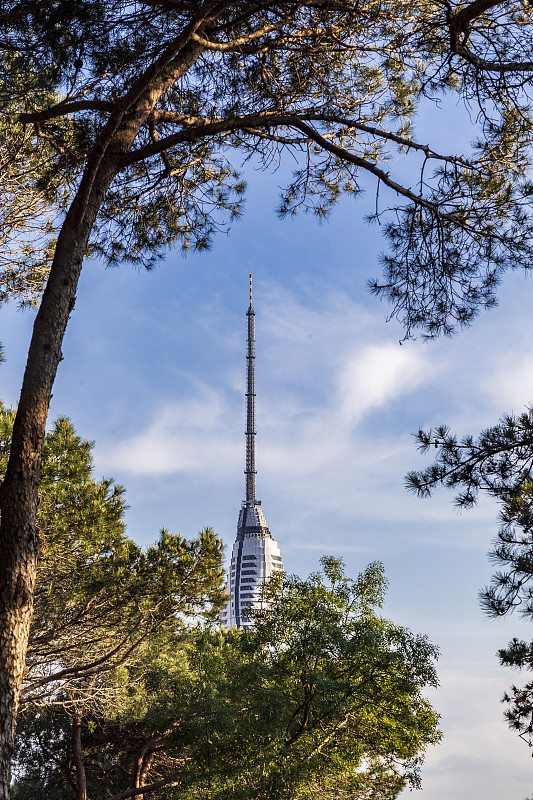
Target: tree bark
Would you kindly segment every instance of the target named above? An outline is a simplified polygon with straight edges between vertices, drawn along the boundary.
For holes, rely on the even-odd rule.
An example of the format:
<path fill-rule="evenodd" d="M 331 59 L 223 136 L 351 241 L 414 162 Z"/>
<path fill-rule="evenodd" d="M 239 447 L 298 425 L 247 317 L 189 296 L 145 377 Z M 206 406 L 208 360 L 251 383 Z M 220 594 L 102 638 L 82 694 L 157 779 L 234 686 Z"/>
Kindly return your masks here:
<path fill-rule="evenodd" d="M 33 598 L 39 550 L 36 522 L 41 461 L 47 415 L 57 369 L 62 357 L 61 348 L 69 317 L 74 307 L 78 282 L 91 231 L 107 191 L 123 165 L 139 131 L 163 93 L 188 70 L 202 52 L 202 46 L 190 43 L 185 35 L 177 40 L 176 50 L 168 50 L 138 78 L 127 97 L 118 102 L 88 156 L 80 185 L 59 234 L 51 270 L 34 325 L 13 433 L 10 455 L 5 477 L 0 487 L 0 800 L 9 800 L 15 725 L 33 606 Z"/>
<path fill-rule="evenodd" d="M 76 775 L 76 794 L 77 800 L 87 800 L 87 789 L 85 769 L 81 740 L 81 715 L 76 715 L 73 720 L 72 729 L 72 741 L 73 753 Z"/>
<path fill-rule="evenodd" d="M 75 201 L 66 219 L 58 239 L 54 261 L 50 275 L 35 322 L 14 429 L 10 458 L 5 478 L 0 488 L 0 791 L 0 800 L 8 800 L 15 724 L 33 606 L 33 597 L 39 551 L 36 523 L 41 457 L 47 415 L 53 383 L 62 354 L 61 347 L 69 316 L 74 306 L 76 290 L 89 235 L 99 206 L 116 172 L 109 168 L 101 171 L 100 178 L 92 193 L 94 204 L 89 204 L 79 223 L 75 221 Z"/>
<path fill-rule="evenodd" d="M 155 749 L 149 750 L 149 742 L 141 751 L 135 763 L 134 774 L 133 788 L 143 788 L 146 784 L 147 779 L 151 765 L 153 761 L 155 753 Z M 138 794 L 139 800 L 143 800 L 144 794 Z"/>

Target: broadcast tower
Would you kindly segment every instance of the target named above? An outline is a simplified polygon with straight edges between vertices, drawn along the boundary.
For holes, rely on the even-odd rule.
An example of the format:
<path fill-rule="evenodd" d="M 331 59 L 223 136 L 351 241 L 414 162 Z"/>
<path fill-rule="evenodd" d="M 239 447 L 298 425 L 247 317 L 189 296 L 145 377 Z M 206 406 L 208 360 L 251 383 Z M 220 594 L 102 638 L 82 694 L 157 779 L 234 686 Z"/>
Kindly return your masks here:
<path fill-rule="evenodd" d="M 278 545 L 271 535 L 261 507 L 261 501 L 256 499 L 255 432 L 254 349 L 254 320 L 255 314 L 252 304 L 252 275 L 250 275 L 250 301 L 247 313 L 248 324 L 247 357 L 246 426 L 245 499 L 242 503 L 239 515 L 236 540 L 233 546 L 231 563 L 228 574 L 227 589 L 230 598 L 220 617 L 220 622 L 223 627 L 237 627 L 249 630 L 251 621 L 241 615 L 244 608 L 261 608 L 261 585 L 273 572 L 284 569 Z"/>

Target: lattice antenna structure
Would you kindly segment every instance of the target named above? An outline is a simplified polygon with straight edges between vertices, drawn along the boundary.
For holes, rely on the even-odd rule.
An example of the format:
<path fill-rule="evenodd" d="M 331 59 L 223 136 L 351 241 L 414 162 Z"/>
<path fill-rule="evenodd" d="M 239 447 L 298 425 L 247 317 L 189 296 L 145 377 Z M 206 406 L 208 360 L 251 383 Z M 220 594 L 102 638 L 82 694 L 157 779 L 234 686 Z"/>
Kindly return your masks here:
<path fill-rule="evenodd" d="M 245 473 L 246 505 L 254 507 L 256 503 L 255 493 L 256 489 L 255 444 L 255 402 L 254 379 L 254 362 L 255 358 L 254 347 L 254 320 L 255 314 L 252 303 L 252 277 L 250 273 L 250 301 L 247 313 L 248 323 L 247 356 L 247 385 L 246 398 L 247 402 L 246 421 L 246 466 Z"/>

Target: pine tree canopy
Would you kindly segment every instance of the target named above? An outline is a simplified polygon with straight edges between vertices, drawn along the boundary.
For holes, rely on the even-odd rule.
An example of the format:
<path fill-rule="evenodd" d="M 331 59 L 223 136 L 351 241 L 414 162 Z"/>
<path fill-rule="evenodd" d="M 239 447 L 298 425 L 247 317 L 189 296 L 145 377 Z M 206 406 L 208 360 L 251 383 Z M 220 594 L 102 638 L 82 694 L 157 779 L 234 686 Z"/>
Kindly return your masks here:
<path fill-rule="evenodd" d="M 374 218 L 380 220 L 390 247 L 383 257 L 383 276 L 371 282 L 372 291 L 388 300 L 408 331 L 420 329 L 430 337 L 469 323 L 480 308 L 492 305 L 502 273 L 509 267 L 530 268 L 532 251 L 531 184 L 528 178 L 531 124 L 528 75 L 533 71 L 530 5 L 493 1 L 458 4 L 393 0 L 380 4 L 339 0 L 304 2 L 191 2 L 175 0 L 57 0 L 53 2 L 3 3 L 0 21 L 0 47 L 5 81 L 0 93 L 4 120 L 0 135 L 4 207 L 17 209 L 16 220 L 6 215 L 3 250 L 12 254 L 0 267 L 3 296 L 18 295 L 24 302 L 36 298 L 46 276 L 45 261 L 53 255 L 53 241 L 46 252 L 46 232 L 57 226 L 77 195 L 77 213 L 83 213 L 84 191 L 89 190 L 106 156 L 113 161 L 107 187 L 100 192 L 88 250 L 112 263 L 130 261 L 150 266 L 174 243 L 184 250 L 208 248 L 216 231 L 224 229 L 242 212 L 243 165 L 248 161 L 273 169 L 290 153 L 298 165 L 280 200 L 280 215 L 311 211 L 323 219 L 343 193 L 358 194 L 368 175 L 379 195 Z M 465 102 L 475 122 L 470 152 L 444 152 L 417 138 L 413 126 L 418 108 L 450 93 Z M 395 163 L 401 156 L 410 164 L 408 184 Z M 27 239 L 21 255 L 20 236 Z M 34 228 L 35 242 L 26 232 Z"/>
<path fill-rule="evenodd" d="M 160 629 L 171 631 L 177 641 L 186 621 L 216 616 L 224 598 L 221 542 L 208 528 L 191 541 L 162 529 L 158 543 L 143 549 L 125 535 L 123 489 L 109 479 L 94 481 L 90 442 L 79 439 L 68 419 L 59 417 L 45 439 L 38 518 L 41 555 L 22 691 L 21 706 L 35 710 L 55 703 L 60 694 L 62 707 L 99 707 L 113 701 L 114 691 L 104 675 L 136 662 L 137 652 Z M 4 473 L 10 445 L 14 413 L 0 405 L 0 479 Z"/>
<path fill-rule="evenodd" d="M 420 451 L 427 452 L 434 446 L 437 451 L 434 463 L 422 471 L 408 473 L 406 486 L 422 497 L 429 497 L 439 484 L 459 491 L 455 500 L 459 508 L 467 508 L 476 504 L 480 491 L 486 492 L 497 500 L 500 506 L 500 528 L 488 556 L 496 568 L 490 584 L 480 592 L 481 606 L 489 617 L 500 617 L 516 611 L 528 620 L 533 620 L 533 412 L 529 407 L 522 415 L 505 415 L 498 424 L 482 432 L 477 439 L 467 435 L 460 440 L 445 426 L 418 432 L 417 437 Z M 510 727 L 533 747 L 533 681 L 529 681 L 523 686 L 512 685 L 503 699 L 507 706 L 505 715 Z M 533 641 L 529 643 L 515 638 L 498 652 L 500 664 L 521 670 L 533 671 Z"/>

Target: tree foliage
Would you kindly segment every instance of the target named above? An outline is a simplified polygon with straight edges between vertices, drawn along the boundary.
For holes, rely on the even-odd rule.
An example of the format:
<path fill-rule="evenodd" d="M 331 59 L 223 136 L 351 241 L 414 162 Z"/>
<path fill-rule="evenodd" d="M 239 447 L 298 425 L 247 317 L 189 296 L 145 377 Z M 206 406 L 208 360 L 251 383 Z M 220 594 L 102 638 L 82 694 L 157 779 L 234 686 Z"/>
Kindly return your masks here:
<path fill-rule="evenodd" d="M 520 415 L 505 415 L 498 424 L 483 431 L 476 440 L 471 434 L 459 440 L 446 425 L 425 431 L 419 430 L 416 436 L 418 448 L 422 453 L 429 452 L 433 447 L 437 451 L 434 463 L 422 471 L 412 471 L 406 476 L 407 487 L 422 497 L 429 497 L 437 485 L 459 490 L 455 501 L 459 508 L 467 508 L 475 505 L 480 491 L 484 491 L 496 499 L 507 500 L 521 493 L 524 481 L 528 479 L 533 466 L 533 411 L 528 409 Z"/>
<path fill-rule="evenodd" d="M 489 0 L 467 3 L 391 0 L 379 3 L 351 0 L 199 0 L 55 0 L 51 2 L 7 0 L 0 8 L 0 52 L 3 69 L 0 160 L 9 210 L 27 196 L 30 206 L 3 238 L 14 243 L 6 266 L 0 264 L 3 294 L 37 298 L 47 269 L 45 254 L 53 256 L 35 322 L 15 423 L 9 460 L 0 493 L 0 799 L 9 797 L 9 759 L 31 619 L 39 549 L 36 522 L 38 490 L 48 407 L 84 259 L 89 252 L 115 264 L 124 259 L 150 267 L 168 246 L 202 249 L 241 212 L 243 184 L 242 165 L 251 158 L 261 167 L 275 168 L 286 155 L 296 156 L 297 169 L 282 193 L 279 211 L 284 215 L 306 209 L 323 219 L 343 193 L 358 194 L 367 175 L 381 192 L 373 218 L 380 220 L 391 247 L 384 257 L 384 276 L 372 282 L 372 291 L 392 302 L 392 312 L 406 325 L 406 335 L 418 330 L 430 338 L 469 323 L 480 308 L 492 305 L 504 270 L 532 264 L 531 185 L 528 176 L 531 128 L 529 75 L 533 70 L 530 4 Z M 418 106 L 450 92 L 477 111 L 477 138 L 469 153 L 443 152 L 417 138 L 411 126 Z M 404 182 L 393 161 L 407 153 L 409 180 Z M 29 243 L 34 224 L 37 230 L 36 246 L 17 254 L 18 243 Z M 57 240 L 47 228 L 58 221 Z M 19 154 L 19 168 L 9 154 Z"/>
<path fill-rule="evenodd" d="M 384 4 L 331 0 L 316 2 L 217 2 L 100 0 L 96 2 L 59 0 L 52 3 L 4 3 L 0 47 L 6 56 L 6 106 L 41 158 L 37 185 L 69 186 L 61 201 L 68 208 L 96 144 L 134 113 L 142 88 L 159 73 L 165 86 L 136 129 L 130 148 L 118 158 L 113 181 L 102 200 L 92 233 L 92 251 L 115 263 L 128 260 L 150 266 L 173 242 L 185 249 L 209 247 L 213 234 L 241 213 L 241 163 L 252 155 L 265 167 L 276 167 L 285 154 L 292 153 L 300 162 L 289 185 L 284 188 L 279 209 L 283 215 L 306 209 L 324 218 L 343 192 L 359 193 L 364 172 L 384 187 L 384 231 L 391 247 L 384 259 L 384 279 L 372 282 L 374 292 L 389 299 L 409 330 L 419 327 L 431 336 L 469 322 L 480 307 L 493 304 L 501 273 L 510 266 L 529 268 L 531 253 L 530 183 L 527 178 L 531 124 L 527 75 L 531 72 L 531 9 L 522 3 L 485 2 L 466 5 L 390 0 Z M 477 139 L 470 153 L 442 153 L 415 138 L 411 125 L 419 103 L 450 91 L 479 108 Z M 420 180 L 407 186 L 391 167 L 400 153 L 408 153 Z M 187 57 L 175 76 L 171 71 L 187 49 Z"/>
<path fill-rule="evenodd" d="M 60 219 L 58 211 L 66 196 L 61 174 L 53 172 L 54 154 L 46 137 L 36 138 L 35 132 L 20 119 L 20 114 L 46 96 L 39 78 L 29 63 L 21 63 L 20 56 L 2 47 L 0 53 L 0 173 L 0 201 L 3 211 L 0 223 L 0 303 L 10 299 L 15 300 L 22 306 L 36 303 L 44 287 L 52 261 L 55 242 L 54 238 Z"/>
<path fill-rule="evenodd" d="M 500 513 L 501 525 L 489 557 L 497 567 L 490 584 L 481 592 L 481 605 L 490 617 L 498 617 L 516 611 L 527 620 L 533 620 L 533 484 L 529 476 L 523 475 L 520 487 L 502 501 L 502 508 Z M 502 699 L 506 704 L 505 716 L 511 728 L 533 748 L 533 680 L 521 685 L 512 684 Z M 533 643 L 514 638 L 507 646 L 497 652 L 501 664 L 517 670 L 529 672 L 533 671 Z"/>
<path fill-rule="evenodd" d="M 177 638 L 186 619 L 216 615 L 223 600 L 222 542 L 207 528 L 195 539 L 189 540 L 162 529 L 158 542 L 143 550 L 125 535 L 123 489 L 109 479 L 95 480 L 92 475 L 91 443 L 80 438 L 67 418 L 59 418 L 45 439 L 38 519 L 38 527 L 41 544 L 41 561 L 35 593 L 35 611 L 31 627 L 22 692 L 22 704 L 34 709 L 53 704 L 60 695 L 62 707 L 72 704 L 71 714 L 77 708 L 98 707 L 113 701 L 115 687 L 104 679 L 106 674 L 135 661 L 140 647 L 160 628 L 170 629 Z M 14 412 L 0 407 L 0 477 L 4 471 L 9 451 Z"/>
<path fill-rule="evenodd" d="M 180 640 L 166 630 L 153 634 L 137 662 L 116 674 L 125 689 L 118 704 L 98 711 L 93 707 L 84 720 L 81 740 L 89 798 L 101 800 L 145 793 L 153 798 L 234 797 L 244 800 L 317 797 L 394 798 L 407 784 L 418 785 L 420 764 L 427 745 L 438 742 L 437 716 L 422 693 L 425 687 L 437 685 L 433 663 L 438 651 L 422 636 L 418 636 L 376 615 L 385 586 L 381 564 L 373 564 L 355 581 L 347 580 L 339 559 L 322 559 L 324 571 L 305 580 L 281 575 L 265 589 L 272 608 L 256 614 L 251 632 L 196 629 Z M 18 751 L 19 778 L 14 796 L 19 800 L 44 796 L 58 800 L 70 797 L 76 784 L 70 740 L 69 705 L 59 703 L 22 717 Z"/>

